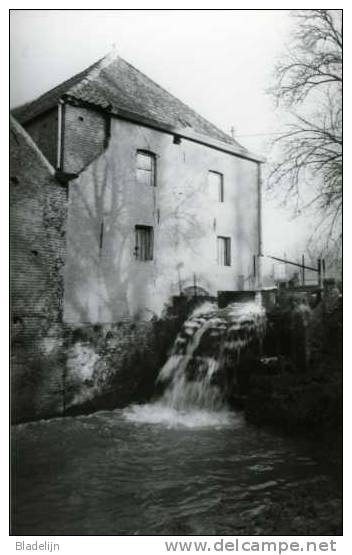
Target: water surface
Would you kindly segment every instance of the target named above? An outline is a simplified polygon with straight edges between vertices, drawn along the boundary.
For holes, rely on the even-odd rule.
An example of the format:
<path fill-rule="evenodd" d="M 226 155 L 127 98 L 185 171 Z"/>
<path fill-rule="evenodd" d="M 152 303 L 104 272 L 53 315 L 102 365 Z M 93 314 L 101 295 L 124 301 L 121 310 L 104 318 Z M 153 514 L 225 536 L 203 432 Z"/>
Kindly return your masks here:
<path fill-rule="evenodd" d="M 54 535 L 213 534 L 226 535 L 244 534 L 332 533 L 328 524 L 340 503 L 331 493 L 335 487 L 327 468 L 315 458 L 309 445 L 275 435 L 248 425 L 240 415 L 223 410 L 216 413 L 198 410 L 183 413 L 157 404 L 80 416 L 22 424 L 13 428 L 13 533 L 27 535 Z M 302 511 L 311 511 L 311 496 L 317 492 L 327 492 L 315 500 L 313 515 L 306 516 Z M 295 497 L 299 491 L 307 492 L 307 499 L 302 503 L 300 494 L 296 502 Z M 284 514 L 288 524 L 281 520 Z"/>

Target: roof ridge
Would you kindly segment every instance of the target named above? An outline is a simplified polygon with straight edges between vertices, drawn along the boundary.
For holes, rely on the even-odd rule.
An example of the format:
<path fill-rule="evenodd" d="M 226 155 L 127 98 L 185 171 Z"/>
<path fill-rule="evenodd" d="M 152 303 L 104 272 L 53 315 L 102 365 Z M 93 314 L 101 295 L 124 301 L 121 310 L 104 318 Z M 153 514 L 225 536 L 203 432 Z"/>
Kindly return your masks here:
<path fill-rule="evenodd" d="M 22 125 L 55 108 L 60 100 L 65 95 L 104 109 L 110 108 L 112 113 L 118 114 L 120 109 L 136 113 L 139 117 L 161 122 L 169 121 L 171 126 L 193 129 L 196 133 L 216 140 L 236 148 L 244 155 L 250 152 L 222 129 L 200 114 L 195 109 L 181 100 L 132 64 L 120 56 L 117 50 L 113 49 L 104 56 L 83 70 L 29 102 L 12 110 L 12 113 Z"/>
<path fill-rule="evenodd" d="M 155 81 L 142 71 L 137 68 L 132 64 L 124 59 L 125 58 L 120 57 L 121 60 L 127 65 L 144 76 L 144 77 L 150 81 L 162 91 L 165 92 L 189 110 L 191 110 L 213 127 L 228 137 L 231 141 L 231 143 L 237 146 L 246 151 L 247 149 L 240 144 L 234 140 L 232 136 L 227 134 L 226 132 L 219 128 L 209 120 L 200 114 L 193 108 L 181 100 L 172 93 Z"/>
<path fill-rule="evenodd" d="M 96 62 L 87 68 L 81 73 L 86 73 L 86 75 L 74 85 L 67 90 L 68 94 L 72 88 L 78 87 L 98 77 L 101 71 L 115 61 L 120 58 L 116 50 L 112 50 L 105 55 L 105 56 L 101 58 Z"/>

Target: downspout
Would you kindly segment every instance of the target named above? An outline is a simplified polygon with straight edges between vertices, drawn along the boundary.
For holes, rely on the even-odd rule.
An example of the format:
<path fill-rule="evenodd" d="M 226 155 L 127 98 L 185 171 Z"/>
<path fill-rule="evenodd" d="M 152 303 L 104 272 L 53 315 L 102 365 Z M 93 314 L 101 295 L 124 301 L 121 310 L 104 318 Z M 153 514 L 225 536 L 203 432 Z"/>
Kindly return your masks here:
<path fill-rule="evenodd" d="M 58 170 L 63 171 L 63 136 L 64 114 L 64 103 L 60 98 L 58 105 L 58 123 L 57 146 L 57 163 L 56 165 Z"/>
<path fill-rule="evenodd" d="M 257 283 L 256 285 L 258 290 L 262 290 L 262 258 L 263 254 L 262 235 L 262 182 L 261 163 L 258 163 L 257 184 L 257 223 L 258 243 L 257 266 Z"/>

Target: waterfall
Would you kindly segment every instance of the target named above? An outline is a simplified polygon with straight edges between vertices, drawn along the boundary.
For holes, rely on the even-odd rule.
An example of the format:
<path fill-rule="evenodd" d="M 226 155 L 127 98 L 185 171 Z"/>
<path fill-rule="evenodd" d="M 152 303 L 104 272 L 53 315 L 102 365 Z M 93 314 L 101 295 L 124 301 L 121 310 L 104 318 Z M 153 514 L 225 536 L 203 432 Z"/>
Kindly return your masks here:
<path fill-rule="evenodd" d="M 126 412 L 126 418 L 141 421 L 158 422 L 169 418 L 185 424 L 186 416 L 192 414 L 192 423 L 201 424 L 206 416 L 212 415 L 212 420 L 219 421 L 227 411 L 226 399 L 236 377 L 236 368 L 244 351 L 248 349 L 259 349 L 265 331 L 265 311 L 258 302 L 234 303 L 223 309 L 218 309 L 217 305 L 206 302 L 195 310 L 184 323 L 177 336 L 168 359 L 160 371 L 157 380 L 158 387 L 163 389 L 161 396 L 157 401 L 148 405 L 130 407 Z"/>

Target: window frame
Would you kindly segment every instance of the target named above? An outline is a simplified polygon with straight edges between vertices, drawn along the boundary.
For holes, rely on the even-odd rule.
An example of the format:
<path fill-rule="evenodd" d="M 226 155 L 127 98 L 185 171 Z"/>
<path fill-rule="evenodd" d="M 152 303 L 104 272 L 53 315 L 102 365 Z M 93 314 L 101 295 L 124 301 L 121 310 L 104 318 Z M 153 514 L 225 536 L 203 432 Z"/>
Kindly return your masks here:
<path fill-rule="evenodd" d="M 150 151 L 143 149 L 137 149 L 136 154 L 136 182 L 140 185 L 144 185 L 152 187 L 156 187 L 157 184 L 156 179 L 156 173 L 157 167 L 156 158 L 156 154 Z M 139 155 L 146 157 L 151 161 L 151 168 L 150 170 L 143 168 L 139 167 L 138 162 Z M 138 173 L 140 171 L 151 174 L 150 183 L 145 183 L 138 178 Z"/>
<path fill-rule="evenodd" d="M 224 174 L 218 171 L 212 170 L 208 170 L 208 186 L 210 186 L 210 174 L 215 175 L 220 178 L 220 191 L 218 188 L 216 201 L 220 203 L 224 203 Z"/>
<path fill-rule="evenodd" d="M 231 267 L 231 237 L 229 236 L 217 236 L 217 264 L 220 266 Z M 224 252 L 223 260 L 220 260 L 220 253 L 219 244 L 220 244 L 219 240 L 222 240 L 224 245 L 223 254 Z"/>
<path fill-rule="evenodd" d="M 154 260 L 154 227 L 152 226 L 143 225 L 135 224 L 134 229 L 135 240 L 134 255 L 136 260 L 142 262 L 146 262 Z M 144 236 L 145 245 L 142 250 L 138 244 L 138 232 L 142 232 L 144 232 Z M 143 238 L 143 234 L 140 233 L 140 237 Z M 142 246 L 142 239 L 140 242 Z M 143 257 L 141 256 L 143 253 Z"/>

